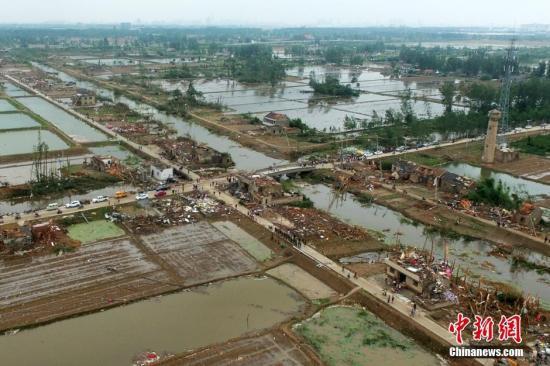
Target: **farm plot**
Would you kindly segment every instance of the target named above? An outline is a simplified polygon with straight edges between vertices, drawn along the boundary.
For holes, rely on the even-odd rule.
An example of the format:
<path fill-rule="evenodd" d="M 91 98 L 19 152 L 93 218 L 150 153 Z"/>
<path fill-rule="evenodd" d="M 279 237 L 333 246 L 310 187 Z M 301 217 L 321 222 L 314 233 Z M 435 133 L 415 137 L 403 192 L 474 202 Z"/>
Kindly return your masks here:
<path fill-rule="evenodd" d="M 273 252 L 257 239 L 242 229 L 231 221 L 212 222 L 213 226 L 238 244 L 257 260 L 260 261 L 264 261 L 272 257 Z"/>
<path fill-rule="evenodd" d="M 290 285 L 299 291 L 311 300 L 316 299 L 329 298 L 337 295 L 336 291 L 335 291 L 325 284 L 301 268 L 293 264 L 286 263 L 267 271 L 268 274 Z"/>
<path fill-rule="evenodd" d="M 110 238 L 118 237 L 123 235 L 126 233 L 113 222 L 102 220 L 97 220 L 84 223 L 75 224 L 68 227 L 68 234 L 71 238 L 79 241 L 84 244 Z"/>
<path fill-rule="evenodd" d="M 216 229 L 206 222 L 171 228 L 159 233 L 142 236 L 141 238 L 145 244 L 156 253 L 167 263 L 174 268 L 184 280 L 186 285 L 196 284 L 254 271 L 258 267 L 256 263 L 246 252 Z"/>
<path fill-rule="evenodd" d="M 313 346 L 319 354 L 326 365 L 330 366 L 357 365 L 375 365 L 388 364 L 397 366 L 416 364 L 430 366 L 435 366 L 440 364 L 437 358 L 429 352 L 423 349 L 411 339 L 406 337 L 397 331 L 391 328 L 380 319 L 367 311 L 357 307 L 334 306 L 323 310 L 301 324 L 295 325 L 294 330 Z"/>
<path fill-rule="evenodd" d="M 286 336 L 276 330 L 275 332 L 266 334 L 253 338 L 242 339 L 231 342 L 215 347 L 210 347 L 204 350 L 187 355 L 179 356 L 162 364 L 167 366 L 184 365 L 191 366 L 208 365 L 231 365 L 236 360 L 240 360 L 237 363 L 250 366 L 265 366 L 292 365 L 296 366 L 301 365 L 315 365 L 303 351 Z"/>
<path fill-rule="evenodd" d="M 116 302 L 139 298 L 147 295 L 152 292 L 156 293 L 164 291 L 169 287 L 168 275 L 160 271 L 160 267 L 151 261 L 128 240 L 122 239 L 97 243 L 84 246 L 72 253 L 59 256 L 53 254 L 49 255 L 0 262 L 0 328 L 54 318 L 66 314 L 73 314 L 80 311 L 91 310 L 109 305 Z"/>

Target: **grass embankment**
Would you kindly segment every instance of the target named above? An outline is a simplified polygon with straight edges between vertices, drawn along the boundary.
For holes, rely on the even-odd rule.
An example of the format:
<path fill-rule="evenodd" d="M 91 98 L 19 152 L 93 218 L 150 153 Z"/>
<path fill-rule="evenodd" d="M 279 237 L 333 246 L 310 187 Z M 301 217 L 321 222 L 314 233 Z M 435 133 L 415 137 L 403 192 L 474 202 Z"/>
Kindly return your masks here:
<path fill-rule="evenodd" d="M 550 156 L 550 134 L 545 135 L 529 136 L 527 138 L 512 142 L 511 146 L 515 148 L 521 152 L 536 155 L 545 156 Z"/>

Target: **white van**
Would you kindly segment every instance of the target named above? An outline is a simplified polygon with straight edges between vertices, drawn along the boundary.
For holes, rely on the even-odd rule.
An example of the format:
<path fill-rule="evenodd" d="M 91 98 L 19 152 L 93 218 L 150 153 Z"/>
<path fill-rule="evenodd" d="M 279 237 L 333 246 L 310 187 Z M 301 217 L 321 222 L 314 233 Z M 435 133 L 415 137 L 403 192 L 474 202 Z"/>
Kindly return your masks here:
<path fill-rule="evenodd" d="M 46 210 L 48 211 L 57 210 L 59 208 L 59 204 L 57 203 L 51 203 L 47 205 Z"/>

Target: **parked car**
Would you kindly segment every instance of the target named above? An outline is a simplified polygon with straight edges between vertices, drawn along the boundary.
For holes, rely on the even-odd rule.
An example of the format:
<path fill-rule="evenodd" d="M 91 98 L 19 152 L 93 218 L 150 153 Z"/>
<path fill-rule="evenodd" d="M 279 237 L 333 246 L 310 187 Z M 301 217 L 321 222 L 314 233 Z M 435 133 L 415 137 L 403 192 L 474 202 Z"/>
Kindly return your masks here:
<path fill-rule="evenodd" d="M 108 200 L 108 197 L 100 195 L 101 196 L 98 196 L 92 199 L 92 203 L 97 203 L 104 202 Z"/>
<path fill-rule="evenodd" d="M 374 152 L 374 155 L 379 155 L 383 154 L 383 151 L 382 150 L 378 150 Z"/>
<path fill-rule="evenodd" d="M 155 192 L 154 196 L 157 198 L 159 198 L 167 195 L 166 191 L 162 190 L 158 190 L 160 191 Z"/>
<path fill-rule="evenodd" d="M 395 151 L 400 152 L 402 152 L 406 150 L 407 148 L 404 146 L 400 146 L 396 148 Z"/>
<path fill-rule="evenodd" d="M 148 194 L 144 192 L 141 192 L 136 195 L 136 200 L 144 200 L 149 198 Z"/>
<path fill-rule="evenodd" d="M 159 186 L 154 190 L 159 191 L 165 191 L 169 189 L 169 186 L 165 184 Z"/>
<path fill-rule="evenodd" d="M 124 191 L 119 191 L 115 193 L 115 198 L 119 199 L 122 198 L 127 197 L 127 193 Z"/>
<path fill-rule="evenodd" d="M 48 211 L 57 210 L 59 208 L 59 204 L 57 203 L 51 203 L 47 205 L 46 210 Z"/>
<path fill-rule="evenodd" d="M 66 204 L 65 207 L 68 208 L 77 208 L 81 207 L 81 202 L 77 200 L 73 201 L 70 201 L 72 202 Z"/>

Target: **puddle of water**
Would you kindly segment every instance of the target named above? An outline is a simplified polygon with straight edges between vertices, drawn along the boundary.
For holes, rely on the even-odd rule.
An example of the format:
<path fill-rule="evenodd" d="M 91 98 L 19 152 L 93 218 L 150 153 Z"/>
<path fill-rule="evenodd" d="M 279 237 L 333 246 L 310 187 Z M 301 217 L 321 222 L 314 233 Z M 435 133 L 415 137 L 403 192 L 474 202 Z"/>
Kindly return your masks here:
<path fill-rule="evenodd" d="M 168 115 L 149 105 L 137 102 L 123 96 L 115 98 L 114 93 L 106 89 L 99 87 L 92 83 L 78 80 L 64 73 L 40 64 L 33 63 L 33 65 L 47 72 L 57 72 L 60 79 L 66 82 L 73 81 L 79 87 L 96 91 L 96 93 L 104 97 L 126 104 L 132 109 L 136 110 L 143 113 L 151 113 L 153 118 L 174 127 L 180 136 L 188 136 L 200 143 L 203 143 L 221 152 L 229 153 L 239 170 L 258 170 L 274 164 L 284 164 L 286 161 L 269 157 L 266 155 L 245 147 L 226 137 L 214 134 L 207 129 L 199 125 L 175 116 Z"/>
<path fill-rule="evenodd" d="M 0 115 L 0 130 L 4 130 L 22 128 L 38 127 L 41 125 L 29 116 L 25 114 L 21 113 L 5 113 Z"/>
<path fill-rule="evenodd" d="M 386 234 L 387 243 L 395 243 L 395 233 L 400 232 L 399 238 L 402 244 L 431 249 L 431 240 L 426 231 L 426 226 L 408 219 L 398 212 L 376 204 L 368 205 L 363 205 L 354 199 L 353 195 L 346 193 L 331 206 L 334 195 L 333 189 L 321 184 L 302 186 L 301 191 L 312 200 L 317 208 L 328 211 L 335 216 L 348 223 Z M 547 288 L 550 281 L 550 274 L 539 274 L 533 270 L 515 268 L 506 260 L 488 255 L 492 248 L 489 243 L 481 240 L 447 239 L 451 261 L 456 259 L 456 266 L 460 265 L 463 270 L 467 268 L 482 277 L 513 285 L 532 295 L 540 296 L 545 302 L 550 304 L 550 293 Z M 541 254 L 517 249 L 534 262 L 550 264 L 549 259 Z M 434 239 L 434 250 L 437 256 L 443 257 L 445 248 L 442 237 L 437 234 L 432 234 Z"/>
<path fill-rule="evenodd" d="M 38 135 L 41 134 L 41 140 L 48 144 L 50 151 L 67 149 L 69 146 L 56 135 L 49 131 L 29 130 L 19 131 L 4 132 L 0 133 L 0 155 L 7 155 L 24 154 L 33 152 L 34 147 L 38 142 Z"/>
<path fill-rule="evenodd" d="M 90 126 L 40 97 L 26 97 L 24 98 L 19 98 L 18 101 L 40 116 L 52 123 L 76 141 L 81 142 L 88 142 L 103 141 L 107 140 L 107 136 Z"/>
<path fill-rule="evenodd" d="M 239 336 L 245 333 L 270 327 L 301 311 L 304 301 L 295 291 L 271 279 L 241 278 L 205 287 L 201 287 L 194 291 L 184 292 L 143 301 L 126 306 L 62 321 L 20 332 L 14 336 L 0 336 L 0 349 L 3 364 L 13 365 L 72 366 L 129 365 L 136 354 L 148 350 L 159 352 L 179 353 Z M 28 351 L 32 344 L 32 352 Z"/>
<path fill-rule="evenodd" d="M 548 185 L 536 182 L 513 176 L 509 174 L 498 172 L 485 168 L 478 167 L 463 163 L 450 163 L 443 166 L 443 167 L 450 172 L 477 180 L 480 180 L 484 178 L 493 178 L 497 181 L 501 181 L 515 193 L 520 194 L 526 193 L 531 196 L 550 195 L 550 186 Z"/>

